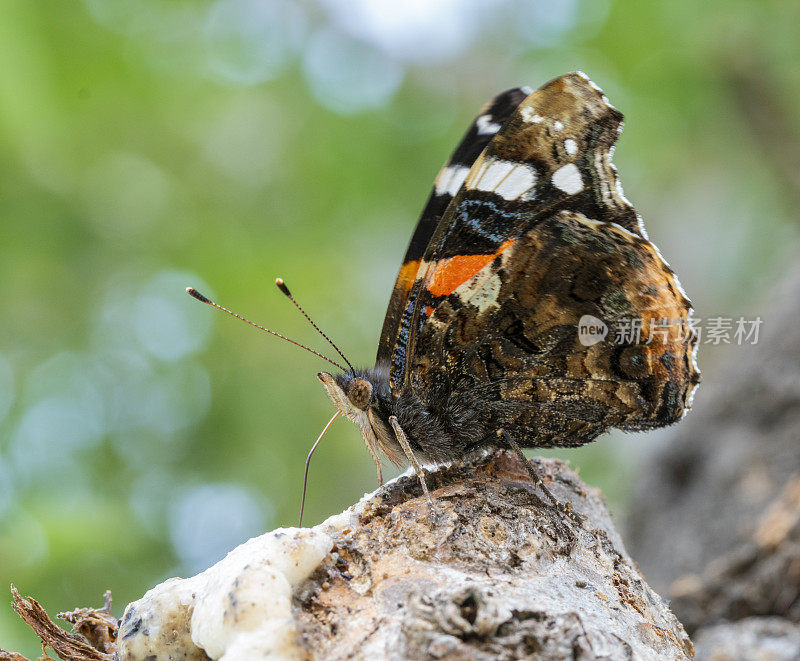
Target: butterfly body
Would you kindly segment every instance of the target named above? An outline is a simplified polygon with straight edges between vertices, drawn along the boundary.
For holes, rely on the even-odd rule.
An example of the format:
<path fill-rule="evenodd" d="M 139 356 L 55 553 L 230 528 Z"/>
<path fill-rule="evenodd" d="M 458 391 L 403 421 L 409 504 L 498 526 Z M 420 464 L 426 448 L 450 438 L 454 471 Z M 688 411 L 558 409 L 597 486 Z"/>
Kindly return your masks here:
<path fill-rule="evenodd" d="M 460 458 L 494 441 L 495 437 L 490 430 L 490 419 L 485 415 L 479 391 L 454 387 L 447 379 L 431 385 L 419 393 L 408 388 L 397 397 L 392 396 L 386 365 L 371 369 L 356 370 L 354 374 L 348 372 L 334 376 L 323 372 L 319 376 L 336 406 L 361 429 L 366 443 L 375 453 L 384 455 L 394 463 L 401 463 L 405 457 L 389 421 L 393 415 L 406 433 L 414 454 L 422 461 L 444 462 Z M 363 381 L 370 384 L 371 396 L 367 409 L 354 410 L 359 408 L 349 399 L 347 394 L 353 381 Z"/>
<path fill-rule="evenodd" d="M 623 117 L 585 75 L 572 72 L 536 90 L 516 89 L 505 92 L 484 108 L 439 176 L 408 248 L 389 303 L 374 368 L 319 376 L 335 405 L 359 427 L 374 458 L 381 453 L 397 464 L 405 457 L 438 462 L 461 458 L 472 451 L 501 444 L 496 432 L 502 429 L 524 447 L 578 446 L 613 428 L 633 431 L 663 426 L 679 420 L 689 408 L 700 375 L 695 363 L 696 338 L 691 327 L 692 308 L 675 275 L 646 235 L 642 221 L 622 192 L 611 157 Z M 633 319 L 641 329 L 635 341 L 615 342 L 613 337 L 586 345 L 577 332 L 583 318 L 595 319 L 610 329 Z"/>

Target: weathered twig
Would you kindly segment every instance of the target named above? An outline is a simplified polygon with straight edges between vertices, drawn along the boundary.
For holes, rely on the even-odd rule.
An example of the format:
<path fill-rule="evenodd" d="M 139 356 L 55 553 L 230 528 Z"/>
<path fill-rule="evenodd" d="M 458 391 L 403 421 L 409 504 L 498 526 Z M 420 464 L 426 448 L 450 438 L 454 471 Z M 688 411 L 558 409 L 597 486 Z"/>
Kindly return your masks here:
<path fill-rule="evenodd" d="M 73 631 L 85 637 L 94 648 L 108 654 L 113 654 L 116 650 L 116 641 L 118 630 L 118 621 L 111 613 L 111 591 L 106 591 L 104 595 L 104 605 L 101 609 L 87 608 L 79 608 L 69 612 L 59 613 L 58 617 L 72 624 Z"/>
<path fill-rule="evenodd" d="M 111 594 L 107 593 L 106 609 L 79 609 L 70 614 L 65 619 L 74 617 L 74 622 L 80 624 L 81 629 L 91 632 L 93 636 L 88 639 L 79 633 L 70 633 L 57 626 L 48 616 L 46 612 L 34 598 L 23 598 L 12 584 L 11 591 L 14 602 L 12 607 L 40 638 L 43 646 L 43 658 L 48 658 L 44 649 L 50 646 L 63 661 L 112 661 L 114 648 L 108 649 L 111 635 L 116 636 L 116 621 L 108 612 Z M 16 653 L 0 650 L 0 661 L 27 661 L 25 657 Z M 105 641 L 100 649 L 92 644 L 101 640 Z M 101 633 L 102 625 L 108 629 L 105 635 Z"/>

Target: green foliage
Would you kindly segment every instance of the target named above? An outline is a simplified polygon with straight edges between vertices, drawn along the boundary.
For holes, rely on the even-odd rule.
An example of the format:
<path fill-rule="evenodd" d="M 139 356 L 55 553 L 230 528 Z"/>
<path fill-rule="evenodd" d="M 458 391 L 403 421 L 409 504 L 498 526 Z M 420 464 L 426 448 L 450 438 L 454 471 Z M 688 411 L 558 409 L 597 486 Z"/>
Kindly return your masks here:
<path fill-rule="evenodd" d="M 264 3 L 280 13 L 279 32 L 226 46 L 210 16 L 226 3 L 6 2 L 0 4 L 0 253 L 0 592 L 12 581 L 52 612 L 100 603 L 104 589 L 113 590 L 116 611 L 167 575 L 193 572 L 239 541 L 264 529 L 295 525 L 304 455 L 333 411 L 314 375 L 323 365 L 318 359 L 201 306 L 181 291 L 190 284 L 246 316 L 320 349 L 329 350 L 271 284 L 278 275 L 355 363 L 371 364 L 388 294 L 406 243 L 436 172 L 482 102 L 515 84 L 537 85 L 576 67 L 590 74 L 629 119 L 616 158 L 626 189 L 702 314 L 739 315 L 745 300 L 757 298 L 797 229 L 790 211 L 797 195 L 775 142 L 749 112 L 765 106 L 788 142 L 798 135 L 797 2 L 664 2 L 567 2 L 566 23 L 529 37 L 515 28 L 519 3 L 508 1 L 497 20 L 474 19 L 475 40 L 449 59 L 410 63 L 394 52 L 355 60 L 320 83 L 326 59 L 312 59 L 331 20 L 319 9 L 300 21 L 287 3 Z M 336 422 L 313 462 L 306 521 L 316 523 L 374 488 L 374 468 L 352 425 Z M 622 507 L 637 457 L 652 440 L 644 434 L 563 453 Z M 0 609 L 0 646 L 37 654 L 36 644 L 8 608 Z M 255 57 L 265 45 L 292 37 L 294 52 L 265 54 L 271 70 Z M 212 535 L 219 546 L 185 545 L 194 533 Z M 347 107 L 348 83 L 362 107 Z M 191 518 L 213 507 L 210 520 Z M 766 96 L 747 103 L 754 88 Z"/>

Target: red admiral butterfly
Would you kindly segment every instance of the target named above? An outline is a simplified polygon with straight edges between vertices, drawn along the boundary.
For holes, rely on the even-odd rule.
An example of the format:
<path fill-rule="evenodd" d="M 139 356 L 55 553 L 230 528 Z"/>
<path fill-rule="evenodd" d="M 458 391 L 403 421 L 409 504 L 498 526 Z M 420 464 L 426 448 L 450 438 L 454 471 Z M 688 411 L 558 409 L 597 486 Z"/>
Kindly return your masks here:
<path fill-rule="evenodd" d="M 623 193 L 611 157 L 624 117 L 582 72 L 561 76 L 535 91 L 521 87 L 500 94 L 482 110 L 440 173 L 410 242 L 389 302 L 374 368 L 317 374 L 337 409 L 358 426 L 381 476 L 380 453 L 396 464 L 409 460 L 430 500 L 419 461 L 446 462 L 480 450 L 508 445 L 524 459 L 520 447 L 582 446 L 611 428 L 633 431 L 660 427 L 678 421 L 689 408 L 700 377 L 695 361 L 697 342 L 691 323 L 692 307 L 673 272 L 647 237 L 642 221 Z M 586 316 L 610 327 L 634 320 L 642 330 L 634 342 L 597 341 L 588 345 L 579 339 L 578 324 Z"/>

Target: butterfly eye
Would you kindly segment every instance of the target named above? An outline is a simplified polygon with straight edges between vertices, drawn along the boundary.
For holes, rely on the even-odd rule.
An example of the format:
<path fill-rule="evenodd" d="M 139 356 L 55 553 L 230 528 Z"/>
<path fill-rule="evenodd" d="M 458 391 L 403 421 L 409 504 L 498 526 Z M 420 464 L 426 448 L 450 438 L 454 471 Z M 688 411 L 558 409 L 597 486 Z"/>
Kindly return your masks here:
<path fill-rule="evenodd" d="M 360 409 L 366 410 L 371 399 L 372 391 L 372 385 L 364 379 L 357 378 L 352 380 L 347 390 L 347 395 L 352 405 Z"/>

